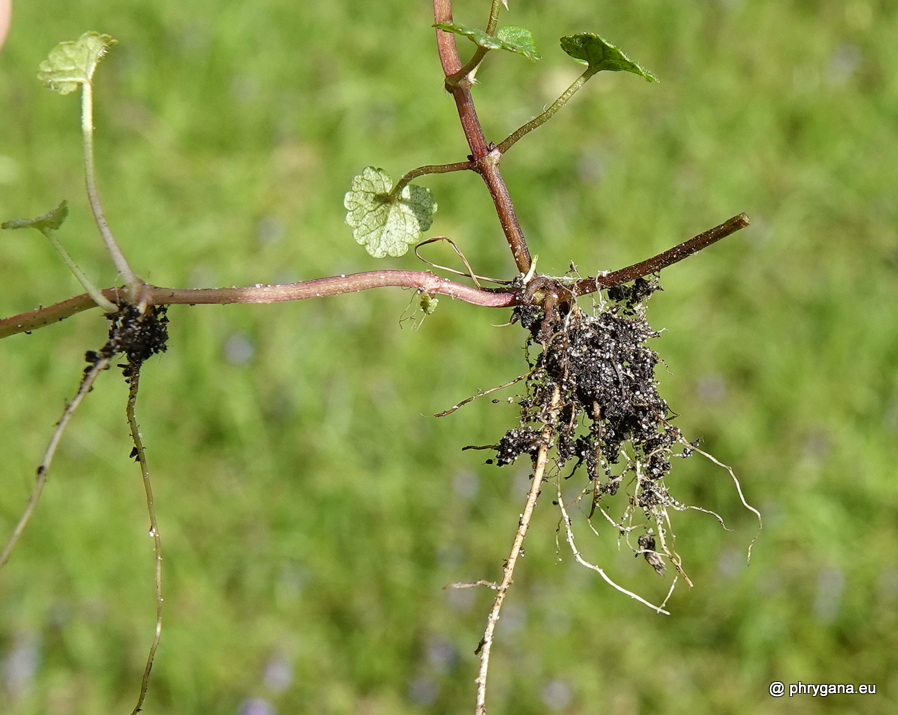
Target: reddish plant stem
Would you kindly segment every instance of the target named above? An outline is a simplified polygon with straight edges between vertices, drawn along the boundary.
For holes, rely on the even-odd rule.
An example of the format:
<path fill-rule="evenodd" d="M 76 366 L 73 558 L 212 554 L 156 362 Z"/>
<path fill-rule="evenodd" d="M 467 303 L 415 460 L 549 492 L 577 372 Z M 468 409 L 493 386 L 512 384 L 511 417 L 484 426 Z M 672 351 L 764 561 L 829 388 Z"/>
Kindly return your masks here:
<path fill-rule="evenodd" d="M 142 286 L 136 302 L 147 305 L 190 304 L 273 303 L 336 295 L 389 286 L 412 288 L 422 293 L 445 295 L 485 307 L 508 307 L 518 304 L 519 297 L 516 293 L 494 292 L 482 290 L 445 279 L 430 272 L 398 270 L 385 270 L 321 278 L 292 284 L 200 289 L 179 289 L 158 287 L 147 283 Z M 57 304 L 0 320 L 0 338 L 19 333 L 35 330 L 97 306 L 88 294 L 83 294 Z M 120 304 L 128 295 L 122 287 L 102 290 L 103 295 L 114 303 Z"/>
<path fill-rule="evenodd" d="M 706 231 L 664 252 L 646 260 L 616 271 L 578 281 L 572 291 L 575 297 L 595 292 L 599 290 L 624 284 L 639 278 L 659 271 L 690 256 L 737 231 L 748 226 L 751 222 L 746 214 L 742 213 L 713 228 Z"/>
<path fill-rule="evenodd" d="M 422 293 L 445 295 L 485 307 L 513 307 L 533 296 L 534 283 L 529 284 L 529 290 L 509 292 L 483 290 L 451 281 L 427 271 L 385 270 L 321 278 L 292 284 L 200 289 L 179 289 L 158 287 L 144 282 L 136 302 L 147 305 L 188 304 L 275 303 L 336 295 L 383 287 L 412 287 Z M 626 283 L 674 264 L 750 224 L 748 217 L 743 213 L 675 247 L 644 261 L 610 273 L 580 280 L 566 289 L 573 298 Z M 89 294 L 82 294 L 57 304 L 0 320 L 0 338 L 41 328 L 97 306 Z M 126 300 L 125 288 L 110 288 L 100 292 L 116 305 Z M 556 283 L 557 279 L 539 276 L 542 285 Z"/>
<path fill-rule="evenodd" d="M 557 283 L 558 279 L 540 275 L 523 290 L 518 289 L 513 292 L 483 290 L 451 281 L 428 271 L 384 270 L 321 278 L 292 284 L 200 289 L 179 289 L 158 287 L 144 282 L 136 299 L 136 303 L 148 305 L 188 304 L 275 303 L 336 295 L 383 287 L 403 287 L 415 289 L 422 293 L 445 295 L 485 307 L 513 307 L 532 298 L 536 282 L 546 285 Z M 573 298 L 623 284 L 670 266 L 735 232 L 749 225 L 749 218 L 743 213 L 668 250 L 649 259 L 622 269 L 566 285 L 565 289 Z M 87 293 L 50 306 L 0 320 L 0 338 L 41 328 L 98 305 Z M 128 297 L 124 288 L 109 288 L 100 292 L 111 301 L 119 305 Z"/>
<path fill-rule="evenodd" d="M 486 291 L 452 281 L 429 272 L 401 270 L 384 270 L 320 278 L 298 283 L 278 285 L 262 285 L 250 287 L 203 289 L 183 289 L 153 288 L 152 304 L 177 304 L 265 303 L 282 302 L 350 293 L 381 287 L 399 287 L 414 288 L 421 293 L 445 295 L 486 307 L 508 307 L 517 304 L 517 294 Z"/>
<path fill-rule="evenodd" d="M 455 100 L 462 128 L 471 151 L 471 157 L 475 164 L 475 170 L 484 180 L 493 199 L 502 228 L 511 249 L 518 270 L 522 273 L 528 273 L 531 263 L 530 252 L 516 215 L 508 190 L 498 166 L 501 154 L 492 149 L 486 139 L 478 118 L 470 89 L 472 79 L 465 77 L 457 81 L 446 82 L 445 86 Z M 437 29 L 436 34 L 437 47 L 444 75 L 447 79 L 456 75 L 462 66 L 459 57 L 454 34 Z M 433 0 L 434 23 L 452 22 L 451 0 Z"/>

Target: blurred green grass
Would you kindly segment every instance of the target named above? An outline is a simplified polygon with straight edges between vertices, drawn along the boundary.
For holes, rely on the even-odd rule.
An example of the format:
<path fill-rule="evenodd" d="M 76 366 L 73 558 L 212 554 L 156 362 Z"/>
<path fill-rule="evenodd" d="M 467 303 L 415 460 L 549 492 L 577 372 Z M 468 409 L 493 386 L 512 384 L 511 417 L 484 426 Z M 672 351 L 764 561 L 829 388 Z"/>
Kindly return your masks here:
<path fill-rule="evenodd" d="M 649 312 L 667 368 L 658 375 L 684 432 L 737 470 L 748 499 L 764 511 L 765 525 L 748 569 L 743 554 L 756 529 L 721 470 L 696 458 L 679 464 L 670 481 L 675 496 L 720 512 L 735 532 L 698 513 L 677 514 L 678 548 L 697 587 L 676 590 L 668 619 L 615 593 L 556 546 L 557 513 L 543 496 L 493 652 L 491 713 L 628 713 L 892 712 L 898 645 L 898 487 L 893 477 L 898 433 L 898 142 L 898 6 L 875 0 L 689 3 L 515 2 L 505 21 L 532 27 L 544 60 L 536 65 L 510 55 L 490 57 L 474 93 L 488 137 L 498 141 L 554 98 L 579 70 L 556 46 L 558 36 L 584 30 L 600 32 L 661 78 L 656 86 L 619 74 L 600 75 L 554 120 L 514 148 L 502 165 L 540 270 L 563 272 L 573 260 L 584 273 L 633 263 L 745 210 L 753 227 L 666 273 Z M 299 713 L 455 713 L 472 711 L 475 655 L 491 593 L 441 590 L 448 582 L 498 577 L 526 490 L 526 466 L 498 470 L 461 446 L 493 442 L 514 419 L 509 407 L 480 401 L 441 421 L 429 416 L 479 389 L 502 383 L 522 371 L 522 333 L 500 314 L 445 300 L 417 332 L 400 322 L 412 296 L 396 289 L 288 305 L 172 308 L 170 351 L 145 366 L 138 412 L 152 468 L 165 552 L 166 622 L 145 712 L 150 713 Z M 38 63 L 55 43 L 94 28 L 121 40 L 98 70 L 97 131 L 101 192 L 111 225 L 140 275 L 159 285 L 198 286 L 284 281 L 383 267 L 352 242 L 340 204 L 353 174 L 369 163 L 397 175 L 419 164 L 460 160 L 467 152 L 451 100 L 442 92 L 427 3 L 158 2 L 135 4 L 76 0 L 61 7 L 19 2 L 0 64 L 0 219 L 38 215 L 67 197 L 73 211 L 60 237 L 85 270 L 105 286 L 115 282 L 82 197 L 76 98 L 51 95 L 33 79 Z M 129 457 L 121 379 L 103 378 L 70 427 L 35 518 L 0 580 L 0 711 L 21 714 L 130 712 L 153 625 L 152 554 L 139 474 Z M 34 468 L 79 375 L 84 351 L 102 344 L 106 326 L 94 313 L 0 344 L 0 531 L 8 534 L 29 493 Z M 509 276 L 514 267 L 477 177 L 455 175 L 427 180 L 441 206 L 431 233 L 452 236 L 482 274 Z M 44 243 L 18 232 L 0 236 L 0 314 L 9 315 L 81 292 Z M 630 588 L 657 601 L 668 585 L 605 534 L 580 546 Z M 772 700 L 766 692 L 769 681 L 877 683 L 878 695 Z M 468 0 L 455 9 L 458 22 L 482 23 L 486 5 Z M 421 267 L 409 256 L 390 266 Z"/>

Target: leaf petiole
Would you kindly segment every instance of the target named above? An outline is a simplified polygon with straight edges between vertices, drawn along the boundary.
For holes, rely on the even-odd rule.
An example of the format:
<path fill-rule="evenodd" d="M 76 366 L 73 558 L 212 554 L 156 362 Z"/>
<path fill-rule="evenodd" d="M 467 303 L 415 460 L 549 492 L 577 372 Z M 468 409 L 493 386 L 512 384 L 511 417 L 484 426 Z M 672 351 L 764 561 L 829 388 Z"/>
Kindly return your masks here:
<path fill-rule="evenodd" d="M 143 283 L 131 269 L 111 231 L 102 209 L 97 189 L 93 136 L 93 111 L 92 78 L 99 61 L 116 42 L 111 36 L 94 32 L 86 32 L 77 41 L 59 43 L 50 52 L 47 59 L 40 64 L 38 77 L 45 86 L 63 95 L 71 93 L 81 87 L 82 93 L 81 120 L 86 189 L 90 206 L 102 238 L 116 268 L 124 280 L 132 299 L 139 295 Z"/>
<path fill-rule="evenodd" d="M 493 3 L 495 12 L 491 14 L 489 23 L 486 31 L 451 22 L 437 23 L 433 26 L 442 31 L 465 36 L 478 47 L 471 59 L 457 71 L 446 77 L 445 84 L 448 90 L 466 79 L 473 80 L 473 76 L 489 50 L 500 49 L 521 54 L 534 61 L 540 59 L 531 32 L 525 28 L 516 26 L 506 26 L 495 30 L 496 20 L 498 14 L 497 3 Z"/>
<path fill-rule="evenodd" d="M 4 229 L 34 228 L 40 232 L 48 239 L 63 261 L 96 304 L 106 312 L 114 312 L 119 309 L 114 303 L 107 299 L 73 260 L 56 236 L 56 232 L 62 224 L 68 213 L 67 201 L 64 200 L 54 209 L 40 217 L 33 219 L 19 219 L 5 222 L 0 227 Z"/>
<path fill-rule="evenodd" d="M 109 314 L 118 311 L 118 306 L 105 298 L 99 288 L 91 282 L 86 275 L 74 261 L 62 245 L 56 236 L 54 231 L 48 228 L 39 229 L 43 235 L 47 237 L 51 244 L 85 290 L 99 307 Z"/>
<path fill-rule="evenodd" d="M 431 174 L 438 174 L 475 169 L 475 163 L 470 161 L 438 165 L 427 165 L 415 168 L 403 175 L 389 193 L 392 196 L 398 196 L 409 183 L 420 176 Z"/>
<path fill-rule="evenodd" d="M 560 97 L 541 114 L 522 126 L 497 145 L 498 153 L 503 154 L 514 144 L 529 133 L 546 122 L 565 105 L 578 90 L 599 70 L 589 66 L 570 86 Z"/>
<path fill-rule="evenodd" d="M 99 231 L 114 264 L 133 298 L 137 296 L 142 282 L 132 270 L 120 248 L 109 226 L 102 208 L 97 188 L 93 134 L 93 108 L 92 85 L 89 80 L 82 84 L 82 127 L 83 157 L 85 173 L 85 182 L 89 203 Z"/>

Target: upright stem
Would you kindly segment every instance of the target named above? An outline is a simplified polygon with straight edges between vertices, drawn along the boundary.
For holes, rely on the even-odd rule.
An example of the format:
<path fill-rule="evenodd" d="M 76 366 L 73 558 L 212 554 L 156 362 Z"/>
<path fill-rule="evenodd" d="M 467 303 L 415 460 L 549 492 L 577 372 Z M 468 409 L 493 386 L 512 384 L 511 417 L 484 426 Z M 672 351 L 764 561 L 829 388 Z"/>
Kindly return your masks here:
<path fill-rule="evenodd" d="M 137 294 L 141 282 L 130 267 L 113 235 L 103 212 L 97 189 L 93 137 L 92 86 L 90 82 L 83 82 L 82 87 L 82 131 L 86 189 L 91 209 L 102 238 L 117 270 L 121 275 L 129 291 L 133 294 Z"/>
<path fill-rule="evenodd" d="M 464 77 L 456 81 L 446 83 L 446 89 L 454 96 L 462 128 L 471 151 L 471 158 L 475 165 L 475 169 L 484 180 L 493 199 L 503 231 L 511 248 L 514 259 L 519 271 L 525 274 L 530 269 L 531 257 L 524 235 L 517 220 L 509 193 L 499 170 L 498 162 L 501 155 L 493 150 L 487 141 L 477 115 L 470 89 L 471 81 L 469 77 Z M 444 75 L 447 79 L 456 75 L 462 66 L 459 57 L 454 34 L 437 29 L 436 34 L 437 47 Z M 451 0 L 433 0 L 435 24 L 452 22 Z"/>
<path fill-rule="evenodd" d="M 486 33 L 491 35 L 495 33 L 498 22 L 498 17 L 500 10 L 500 5 L 503 4 L 503 0 L 492 0 L 489 19 L 486 29 L 485 28 Z"/>

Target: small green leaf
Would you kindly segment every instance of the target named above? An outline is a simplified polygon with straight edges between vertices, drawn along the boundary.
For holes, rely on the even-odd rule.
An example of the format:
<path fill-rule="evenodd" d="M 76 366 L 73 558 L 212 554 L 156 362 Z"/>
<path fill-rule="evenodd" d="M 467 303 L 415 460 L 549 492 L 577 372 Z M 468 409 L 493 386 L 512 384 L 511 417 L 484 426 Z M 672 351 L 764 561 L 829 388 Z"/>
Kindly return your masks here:
<path fill-rule="evenodd" d="M 116 40 L 108 35 L 92 32 L 86 32 L 76 41 L 61 42 L 49 52 L 48 58 L 39 65 L 38 79 L 47 87 L 63 95 L 73 92 L 81 85 L 90 83 L 97 64 L 110 47 L 116 44 Z"/>
<path fill-rule="evenodd" d="M 478 46 L 489 50 L 500 49 L 522 54 L 532 60 L 541 59 L 537 51 L 531 32 L 525 28 L 516 26 L 508 26 L 499 29 L 495 36 L 488 34 L 482 30 L 453 23 L 439 23 L 433 26 L 444 31 L 462 35 L 468 38 Z"/>
<path fill-rule="evenodd" d="M 562 37 L 560 42 L 563 50 L 574 59 L 587 65 L 596 72 L 604 70 L 617 71 L 627 71 L 641 76 L 650 82 L 658 80 L 653 74 L 631 60 L 618 48 L 600 36 L 592 33 L 582 33 L 574 35 Z"/>
<path fill-rule="evenodd" d="M 502 48 L 510 51 L 519 53 L 534 61 L 542 58 L 538 54 L 532 34 L 528 29 L 518 26 L 506 26 L 498 29 L 497 36 L 502 44 Z"/>
<path fill-rule="evenodd" d="M 478 46 L 488 49 L 500 49 L 501 42 L 495 37 L 488 34 L 482 30 L 452 23 L 437 23 L 432 27 L 448 32 L 462 35 L 467 37 Z"/>
<path fill-rule="evenodd" d="M 67 216 L 68 212 L 67 201 L 63 200 L 60 205 L 43 215 L 33 219 L 15 219 L 3 223 L 0 228 L 5 229 L 34 228 L 42 232 L 48 229 L 53 230 L 58 230 Z"/>
<path fill-rule="evenodd" d="M 398 196 L 390 196 L 392 182 L 388 174 L 381 169 L 366 167 L 361 173 L 353 178 L 351 189 L 344 197 L 344 206 L 348 211 L 345 220 L 352 227 L 355 240 L 364 245 L 369 254 L 378 258 L 388 255 L 398 257 L 407 253 L 409 245 L 418 241 L 422 233 L 430 228 L 437 205 L 433 200 L 429 189 L 410 184 L 404 187 Z"/>

